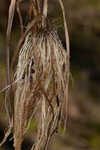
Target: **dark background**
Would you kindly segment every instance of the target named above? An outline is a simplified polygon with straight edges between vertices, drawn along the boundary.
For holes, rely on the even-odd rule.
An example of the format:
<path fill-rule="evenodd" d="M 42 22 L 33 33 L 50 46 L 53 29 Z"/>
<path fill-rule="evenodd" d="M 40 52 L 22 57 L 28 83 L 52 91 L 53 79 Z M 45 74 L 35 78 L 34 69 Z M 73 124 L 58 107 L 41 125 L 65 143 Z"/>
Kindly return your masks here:
<path fill-rule="evenodd" d="M 69 126 L 65 134 L 62 133 L 62 129 L 60 129 L 59 133 L 50 145 L 49 148 L 51 150 L 100 150 L 100 0 L 63 0 L 66 12 L 66 17 L 68 24 L 71 46 L 71 55 L 70 59 L 71 63 L 70 88 L 70 98 L 69 96 L 70 104 L 70 115 Z M 10 0 L 9 1 L 5 0 L 0 0 L 0 89 L 4 88 L 6 83 L 5 80 L 6 80 L 5 69 L 5 57 L 6 33 L 8 14 L 8 9 Z M 59 35 L 65 47 L 65 40 L 63 24 L 62 16 L 60 7 L 57 0 L 49 0 L 50 4 L 49 5 L 49 17 L 52 19 L 58 30 Z M 4 93 L 0 95 L 0 139 L 2 139 L 3 135 L 7 128 L 8 119 L 5 113 L 4 106 Z M 20 27 L 17 14 L 16 12 L 15 15 L 13 26 L 11 44 L 11 59 L 20 35 Z M 23 146 L 24 150 L 29 148 L 31 144 L 34 139 L 34 135 L 32 138 L 32 132 L 34 132 L 34 122 L 32 122 L 28 133 L 25 139 Z M 21 3 L 21 9 L 23 13 L 24 22 L 27 23 L 27 17 L 26 13 L 28 8 L 28 1 Z M 7 149 L 11 150 L 11 147 L 13 142 L 9 141 L 10 137 L 6 143 L 0 150 L 4 150 Z"/>

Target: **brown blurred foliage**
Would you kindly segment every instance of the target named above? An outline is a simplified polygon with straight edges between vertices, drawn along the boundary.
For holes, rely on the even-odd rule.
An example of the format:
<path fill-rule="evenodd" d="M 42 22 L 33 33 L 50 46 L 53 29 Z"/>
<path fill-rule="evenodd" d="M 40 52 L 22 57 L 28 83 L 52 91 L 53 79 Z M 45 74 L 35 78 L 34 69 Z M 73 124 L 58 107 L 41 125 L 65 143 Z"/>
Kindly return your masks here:
<path fill-rule="evenodd" d="M 71 46 L 71 64 L 70 87 L 70 117 L 68 129 L 63 137 L 62 132 L 62 128 L 59 133 L 50 146 L 49 150 L 57 150 L 55 149 L 62 150 L 100 150 L 100 103 L 99 99 L 100 95 L 100 41 L 100 0 L 63 0 L 64 2 L 66 13 L 66 17 L 68 21 L 68 25 L 70 34 Z M 1 0 L 0 7 L 0 88 L 3 88 L 5 85 L 5 37 L 7 21 L 9 1 Z M 50 18 L 54 20 L 54 22 L 57 26 L 58 32 L 63 43 L 65 46 L 65 41 L 63 25 L 61 11 L 58 5 L 57 0 L 51 0 L 49 6 L 49 14 Z M 15 12 L 15 17 L 13 25 L 12 37 L 11 48 L 11 58 L 15 48 L 20 35 L 20 28 L 17 14 Z M 27 0 L 26 3 L 22 3 L 21 7 L 23 14 L 25 25 L 27 22 L 27 16 L 25 16 L 25 13 L 28 8 Z M 1 112 L 0 115 L 0 120 L 4 126 L 8 119 L 4 118 L 5 113 Z M 0 103 L 4 103 L 4 94 L 0 94 Z M 0 126 L 0 130 L 2 131 L 2 126 Z M 35 125 L 30 125 L 33 126 Z"/>

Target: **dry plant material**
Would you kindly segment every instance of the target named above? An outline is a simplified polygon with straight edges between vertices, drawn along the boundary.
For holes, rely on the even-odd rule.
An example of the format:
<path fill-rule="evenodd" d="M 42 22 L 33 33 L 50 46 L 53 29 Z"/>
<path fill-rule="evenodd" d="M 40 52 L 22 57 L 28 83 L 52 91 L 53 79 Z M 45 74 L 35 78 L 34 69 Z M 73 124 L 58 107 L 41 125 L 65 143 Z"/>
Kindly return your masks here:
<path fill-rule="evenodd" d="M 16 72 L 16 89 L 14 99 L 14 107 L 13 122 L 11 127 L 13 127 L 14 143 L 15 150 L 21 150 L 21 146 L 26 132 L 29 126 L 31 119 L 37 120 L 38 125 L 37 126 L 37 136 L 36 141 L 30 150 L 46 150 L 49 142 L 54 134 L 57 132 L 59 126 L 62 119 L 63 114 L 66 103 L 67 105 L 68 97 L 69 71 L 69 40 L 63 4 L 61 0 L 59 0 L 63 12 L 65 32 L 67 48 L 67 52 L 65 51 L 59 38 L 57 32 L 55 28 L 51 26 L 47 18 L 48 3 L 47 0 L 44 0 L 42 6 L 43 6 L 42 10 L 39 1 L 33 0 L 33 6 L 31 11 L 33 11 L 34 17 L 33 21 L 28 25 L 25 32 L 22 36 L 18 45 L 17 49 L 21 49 L 18 55 L 18 62 Z"/>
<path fill-rule="evenodd" d="M 17 7 L 17 11 L 19 18 L 21 30 L 21 36 L 23 34 L 24 30 L 23 21 L 21 13 L 19 6 L 20 4 L 23 0 L 17 0 L 17 5 L 16 3 Z"/>
<path fill-rule="evenodd" d="M 67 52 L 66 53 L 66 67 L 67 71 L 66 78 L 66 82 L 65 97 L 65 108 L 66 106 L 65 110 L 65 114 L 67 114 L 67 119 L 65 119 L 65 130 L 67 125 L 67 124 L 69 120 L 69 106 L 70 108 L 69 103 L 70 105 L 68 97 L 69 89 L 69 83 L 70 69 L 70 42 L 69 38 L 68 29 L 66 21 L 65 13 L 64 6 L 62 0 L 59 0 L 60 5 L 62 10 L 64 22 L 65 35 L 66 43 Z"/>
<path fill-rule="evenodd" d="M 15 10 L 16 0 L 11 0 L 10 7 L 9 7 L 8 22 L 7 30 L 6 35 L 6 43 L 7 41 L 6 48 L 6 75 L 7 83 L 7 87 L 9 87 L 10 81 L 10 42 L 11 32 L 12 26 L 14 15 Z M 10 135 L 13 125 L 13 120 L 12 122 L 13 118 L 12 118 L 13 116 L 11 107 L 11 103 L 9 95 L 8 88 L 4 88 L 4 90 L 7 89 L 5 96 L 5 106 L 6 112 L 8 116 L 9 120 L 9 126 L 8 130 L 5 134 L 5 136 L 3 140 L 0 144 L 0 147 L 3 143 L 4 145 L 4 143 L 9 135 Z M 2 90 L 1 91 L 2 93 Z"/>

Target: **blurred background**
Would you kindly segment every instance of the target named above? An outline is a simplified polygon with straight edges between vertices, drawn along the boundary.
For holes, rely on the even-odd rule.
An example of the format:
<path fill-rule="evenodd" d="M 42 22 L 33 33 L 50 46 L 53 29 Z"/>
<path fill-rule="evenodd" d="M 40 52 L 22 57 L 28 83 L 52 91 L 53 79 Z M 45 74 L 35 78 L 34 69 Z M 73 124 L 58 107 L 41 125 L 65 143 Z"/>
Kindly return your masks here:
<path fill-rule="evenodd" d="M 70 103 L 70 112 L 69 125 L 67 130 L 65 134 L 62 133 L 62 128 L 50 144 L 49 150 L 100 150 L 100 0 L 63 0 L 66 12 L 66 17 L 68 24 L 71 46 L 71 59 L 70 57 L 71 64 L 70 87 L 70 95 L 69 99 Z M 0 89 L 2 89 L 6 84 L 5 66 L 6 58 L 5 60 L 6 54 L 5 55 L 6 42 L 6 33 L 8 14 L 8 9 L 10 0 L 0 0 Z M 57 0 L 49 0 L 49 16 L 53 21 L 56 26 L 61 40 L 65 47 L 65 40 L 63 24 L 62 16 L 60 7 Z M 6 130 L 7 130 L 8 120 L 7 116 L 4 109 L 4 92 L 0 96 L 0 142 L 3 137 Z M 11 47 L 11 54 L 10 58 L 12 58 L 17 43 L 20 36 L 20 27 L 17 13 L 15 11 L 15 15 L 12 32 Z M 28 133 L 23 144 L 23 150 L 29 149 L 32 144 L 34 140 L 34 136 L 32 136 L 32 132 L 34 132 L 35 124 L 32 122 Z M 21 5 L 22 14 L 24 19 L 24 23 L 26 24 L 28 20 L 26 14 L 28 7 L 28 0 L 25 0 Z M 7 141 L 0 149 L 1 150 L 13 150 L 13 141 L 10 136 Z"/>

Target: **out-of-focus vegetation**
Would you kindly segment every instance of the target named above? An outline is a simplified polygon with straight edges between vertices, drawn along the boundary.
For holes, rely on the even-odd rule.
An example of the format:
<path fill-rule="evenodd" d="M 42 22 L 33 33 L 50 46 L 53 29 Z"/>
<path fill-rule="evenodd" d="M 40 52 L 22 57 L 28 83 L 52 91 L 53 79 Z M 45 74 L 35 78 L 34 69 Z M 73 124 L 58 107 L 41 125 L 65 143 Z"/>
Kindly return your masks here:
<path fill-rule="evenodd" d="M 49 148 L 51 150 L 68 150 L 99 150 L 100 148 L 100 89 L 100 0 L 63 0 L 64 2 L 70 35 L 71 47 L 71 73 L 70 96 L 70 118 L 68 130 L 64 136 L 62 136 L 62 129 L 60 129 L 59 133 L 53 141 Z M 5 78 L 5 45 L 7 21 L 8 11 L 8 6 L 10 1 L 1 0 L 0 11 L 0 90 L 6 85 Z M 59 6 L 56 0 L 50 0 L 49 11 L 49 15 L 54 21 L 57 26 L 58 31 L 61 39 L 64 45 L 65 45 L 64 31 L 63 27 L 63 23 L 61 15 L 61 11 Z M 16 13 L 13 26 L 11 46 L 11 58 L 15 49 L 19 36 L 20 38 L 20 28 L 17 15 Z M 0 122 L 1 140 L 4 127 L 7 127 L 7 119 L 4 112 L 4 94 L 0 94 Z M 32 121 L 27 140 L 27 143 L 31 143 L 32 137 L 31 139 L 32 132 L 37 124 Z M 24 22 L 27 23 L 27 17 L 24 15 L 28 7 L 27 0 L 26 3 L 22 3 L 21 8 L 23 12 Z M 1 150 L 7 149 L 9 141 L 7 142 Z M 11 150 L 11 146 L 10 149 Z"/>

